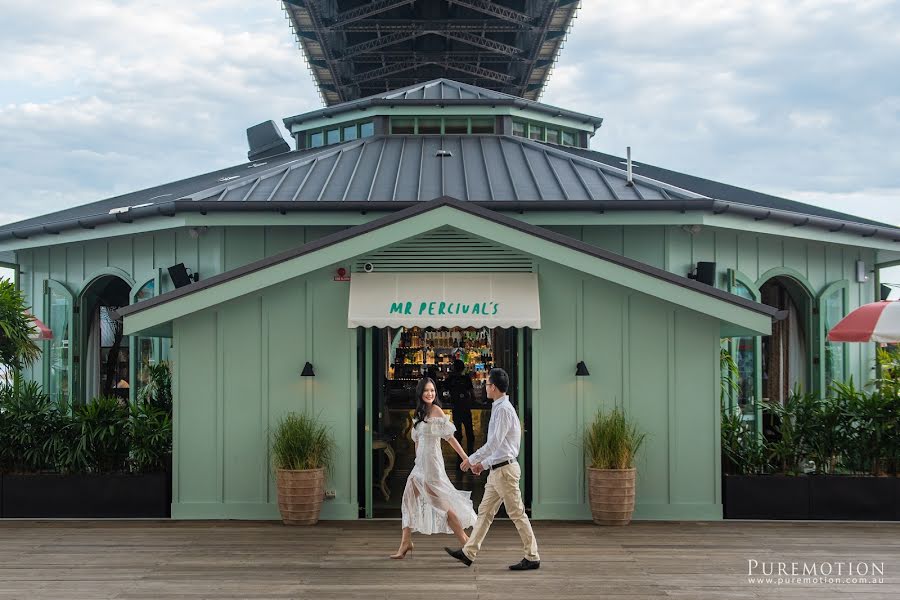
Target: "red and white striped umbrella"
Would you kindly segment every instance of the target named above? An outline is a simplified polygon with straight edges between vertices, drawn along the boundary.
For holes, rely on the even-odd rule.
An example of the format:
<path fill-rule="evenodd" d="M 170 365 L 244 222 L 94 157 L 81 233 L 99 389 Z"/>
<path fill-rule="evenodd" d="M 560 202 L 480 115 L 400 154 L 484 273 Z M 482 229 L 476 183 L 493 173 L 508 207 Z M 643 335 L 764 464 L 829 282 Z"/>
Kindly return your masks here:
<path fill-rule="evenodd" d="M 867 304 L 854 310 L 844 318 L 828 332 L 827 340 L 833 342 L 872 342 L 895 343 L 900 342 L 900 301 L 881 301 Z"/>
<path fill-rule="evenodd" d="M 29 336 L 31 340 L 35 341 L 52 339 L 53 335 L 51 329 L 36 317 L 27 312 L 31 317 L 33 329 Z"/>

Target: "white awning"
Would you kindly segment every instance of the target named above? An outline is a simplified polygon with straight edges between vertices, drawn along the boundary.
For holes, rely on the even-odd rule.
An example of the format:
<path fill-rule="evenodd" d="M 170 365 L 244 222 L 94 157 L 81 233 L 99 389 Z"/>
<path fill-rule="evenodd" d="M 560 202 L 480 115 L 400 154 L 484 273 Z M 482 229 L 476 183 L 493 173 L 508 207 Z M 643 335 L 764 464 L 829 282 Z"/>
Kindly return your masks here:
<path fill-rule="evenodd" d="M 521 327 L 540 328 L 540 312 L 537 275 L 533 273 L 369 273 L 352 275 L 350 290 L 348 327 L 504 327 Z"/>

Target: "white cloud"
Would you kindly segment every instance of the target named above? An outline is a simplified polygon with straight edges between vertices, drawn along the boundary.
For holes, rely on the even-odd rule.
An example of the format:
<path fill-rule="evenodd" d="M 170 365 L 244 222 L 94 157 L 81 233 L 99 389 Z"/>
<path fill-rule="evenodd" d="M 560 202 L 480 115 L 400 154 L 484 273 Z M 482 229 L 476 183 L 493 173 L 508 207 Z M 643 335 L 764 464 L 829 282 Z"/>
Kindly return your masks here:
<path fill-rule="evenodd" d="M 893 0 L 636 0 L 629 2 L 585 1 L 544 95 L 545 102 L 605 117 L 593 145 L 620 155 L 631 144 L 637 160 L 900 224 L 900 205 L 894 192 L 900 185 L 900 88 L 891 74 L 900 72 L 900 9 Z M 0 175 L 5 182 L 1 223 L 233 165 L 246 157 L 245 127 L 320 107 L 318 96 L 277 1 L 85 0 L 54 5 L 51 19 L 41 3 L 0 0 L 0 56 Z"/>

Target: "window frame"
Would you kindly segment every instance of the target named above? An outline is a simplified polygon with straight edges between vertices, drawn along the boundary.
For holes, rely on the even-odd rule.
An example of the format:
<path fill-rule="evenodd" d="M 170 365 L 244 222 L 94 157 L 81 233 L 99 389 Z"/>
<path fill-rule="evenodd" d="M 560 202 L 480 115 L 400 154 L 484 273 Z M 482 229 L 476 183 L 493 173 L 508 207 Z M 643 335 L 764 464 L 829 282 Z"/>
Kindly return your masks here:
<path fill-rule="evenodd" d="M 828 344 L 833 343 L 827 341 L 826 316 L 825 305 L 829 297 L 837 293 L 841 293 L 842 311 L 841 319 L 850 312 L 849 303 L 850 280 L 844 279 L 828 284 L 815 298 L 817 314 L 818 350 L 817 380 L 821 399 L 825 398 L 829 392 L 826 386 L 826 372 L 827 366 L 825 358 Z M 841 368 L 842 382 L 847 382 L 849 375 L 849 345 L 845 342 L 833 342 L 842 346 L 842 363 Z"/>
<path fill-rule="evenodd" d="M 757 433 L 761 432 L 762 412 L 762 336 L 752 336 L 754 357 L 753 366 L 753 384 L 754 394 L 752 399 L 755 407 L 753 425 Z M 738 284 L 747 289 L 751 296 L 751 300 L 759 302 L 760 292 L 755 282 L 744 274 L 735 269 L 727 269 L 728 293 L 733 293 Z M 731 356 L 735 357 L 736 345 L 735 337 L 730 337 L 726 348 Z M 729 395 L 729 407 L 734 408 L 737 404 L 737 396 L 730 390 Z M 751 337 L 749 336 L 736 336 L 740 337 Z"/>

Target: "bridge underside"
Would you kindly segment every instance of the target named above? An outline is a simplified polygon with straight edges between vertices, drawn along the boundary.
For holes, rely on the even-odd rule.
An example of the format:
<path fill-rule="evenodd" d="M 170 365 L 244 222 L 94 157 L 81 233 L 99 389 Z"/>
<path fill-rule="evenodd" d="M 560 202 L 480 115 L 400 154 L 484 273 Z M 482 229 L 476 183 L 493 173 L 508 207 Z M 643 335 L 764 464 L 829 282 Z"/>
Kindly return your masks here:
<path fill-rule="evenodd" d="M 578 8 L 578 0 L 283 0 L 292 28 L 312 70 L 324 102 L 331 105 L 443 77 L 533 100 L 538 99 Z"/>

